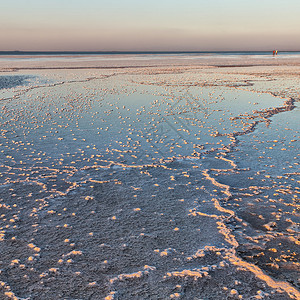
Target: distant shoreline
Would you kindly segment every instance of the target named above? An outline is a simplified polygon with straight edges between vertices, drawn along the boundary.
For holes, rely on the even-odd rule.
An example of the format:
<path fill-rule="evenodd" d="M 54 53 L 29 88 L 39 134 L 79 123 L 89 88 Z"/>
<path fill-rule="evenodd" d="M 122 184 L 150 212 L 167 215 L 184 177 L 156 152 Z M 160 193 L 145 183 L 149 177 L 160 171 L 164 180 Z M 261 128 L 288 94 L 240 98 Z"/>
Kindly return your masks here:
<path fill-rule="evenodd" d="M 115 55 L 122 55 L 126 54 L 131 55 L 140 54 L 151 55 L 159 54 L 157 55 L 182 54 L 200 54 L 207 55 L 205 54 L 230 55 L 264 55 L 272 53 L 273 49 L 268 50 L 270 51 L 0 51 L 0 55 L 14 55 L 18 56 L 27 55 Z M 298 53 L 300 54 L 300 50 L 286 51 L 280 51 L 279 49 L 279 53 L 289 54 L 289 53 L 293 54 Z"/>
<path fill-rule="evenodd" d="M 279 52 L 279 55 L 275 56 L 270 52 L 230 52 L 223 53 L 219 52 L 209 53 L 205 52 L 197 53 L 178 53 L 169 54 L 165 52 L 163 54 L 155 53 L 150 54 L 144 53 L 123 53 L 92 54 L 78 54 L 57 53 L 53 55 L 42 53 L 29 55 L 24 52 L 19 55 L 5 55 L 0 51 L 0 72 L 11 72 L 23 70 L 72 69 L 120 69 L 137 68 L 141 69 L 150 67 L 155 68 L 211 68 L 254 67 L 265 66 L 274 67 L 279 66 L 300 67 L 300 52 Z"/>

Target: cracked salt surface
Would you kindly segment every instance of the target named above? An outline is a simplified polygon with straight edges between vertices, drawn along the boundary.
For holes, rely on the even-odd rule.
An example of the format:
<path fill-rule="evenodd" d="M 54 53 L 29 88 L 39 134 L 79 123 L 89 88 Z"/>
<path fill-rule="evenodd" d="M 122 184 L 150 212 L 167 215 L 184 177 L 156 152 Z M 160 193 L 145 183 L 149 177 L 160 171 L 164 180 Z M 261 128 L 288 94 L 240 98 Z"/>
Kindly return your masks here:
<path fill-rule="evenodd" d="M 2 101 L 1 114 L 0 190 L 1 230 L 1 294 L 8 298 L 51 299 L 166 299 L 170 298 L 187 299 L 221 299 L 225 297 L 239 299 L 287 299 L 299 297 L 299 240 L 299 190 L 297 102 L 268 95 L 269 80 L 259 79 L 259 92 L 254 92 L 256 83 L 251 75 L 252 84 L 231 84 L 245 79 L 238 75 L 211 74 L 211 70 L 172 71 L 141 69 L 121 71 L 108 70 L 34 71 L 36 75 L 42 74 L 49 84 L 31 84 L 25 89 L 7 86 L 6 92 L 19 95 Z M 218 76 L 218 86 L 211 85 Z"/>

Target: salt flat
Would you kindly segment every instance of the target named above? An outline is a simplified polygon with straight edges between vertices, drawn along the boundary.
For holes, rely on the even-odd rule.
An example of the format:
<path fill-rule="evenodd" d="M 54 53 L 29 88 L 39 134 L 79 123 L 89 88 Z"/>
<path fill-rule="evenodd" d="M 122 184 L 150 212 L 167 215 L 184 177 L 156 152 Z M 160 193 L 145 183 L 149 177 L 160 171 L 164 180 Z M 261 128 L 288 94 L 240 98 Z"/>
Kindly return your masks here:
<path fill-rule="evenodd" d="M 0 294 L 3 299 L 260 299 L 299 299 L 299 99 L 300 70 L 298 58 L 214 58 L 187 60 L 173 58 L 156 60 L 119 58 L 110 60 L 80 59 L 0 61 L 0 120 L 1 124 L 0 155 L 0 243 L 1 247 L 0 270 Z"/>

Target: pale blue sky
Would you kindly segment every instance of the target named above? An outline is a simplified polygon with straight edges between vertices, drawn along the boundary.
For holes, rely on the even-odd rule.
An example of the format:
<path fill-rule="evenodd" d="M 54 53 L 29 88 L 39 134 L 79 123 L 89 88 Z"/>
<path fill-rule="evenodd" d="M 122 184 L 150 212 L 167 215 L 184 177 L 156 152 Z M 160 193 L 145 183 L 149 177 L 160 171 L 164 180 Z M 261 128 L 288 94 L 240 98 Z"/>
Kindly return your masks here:
<path fill-rule="evenodd" d="M 300 0 L 209 0 L 205 1 L 201 0 L 147 0 L 55 0 L 50 1 L 40 0 L 0 0 L 0 50 L 269 50 L 274 48 L 284 50 L 300 50 Z"/>

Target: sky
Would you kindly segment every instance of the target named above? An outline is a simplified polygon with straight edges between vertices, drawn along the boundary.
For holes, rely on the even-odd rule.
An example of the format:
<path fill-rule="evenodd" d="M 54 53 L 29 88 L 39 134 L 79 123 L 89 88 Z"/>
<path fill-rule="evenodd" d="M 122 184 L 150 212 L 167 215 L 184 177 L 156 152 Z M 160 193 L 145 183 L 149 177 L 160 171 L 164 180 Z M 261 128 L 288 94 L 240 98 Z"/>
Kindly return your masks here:
<path fill-rule="evenodd" d="M 256 51 L 277 49 L 282 51 L 287 50 L 300 51 L 300 0 L 147 0 L 22 0 L 0 0 L 0 51 L 20 50 L 27 51 L 152 51 Z"/>

